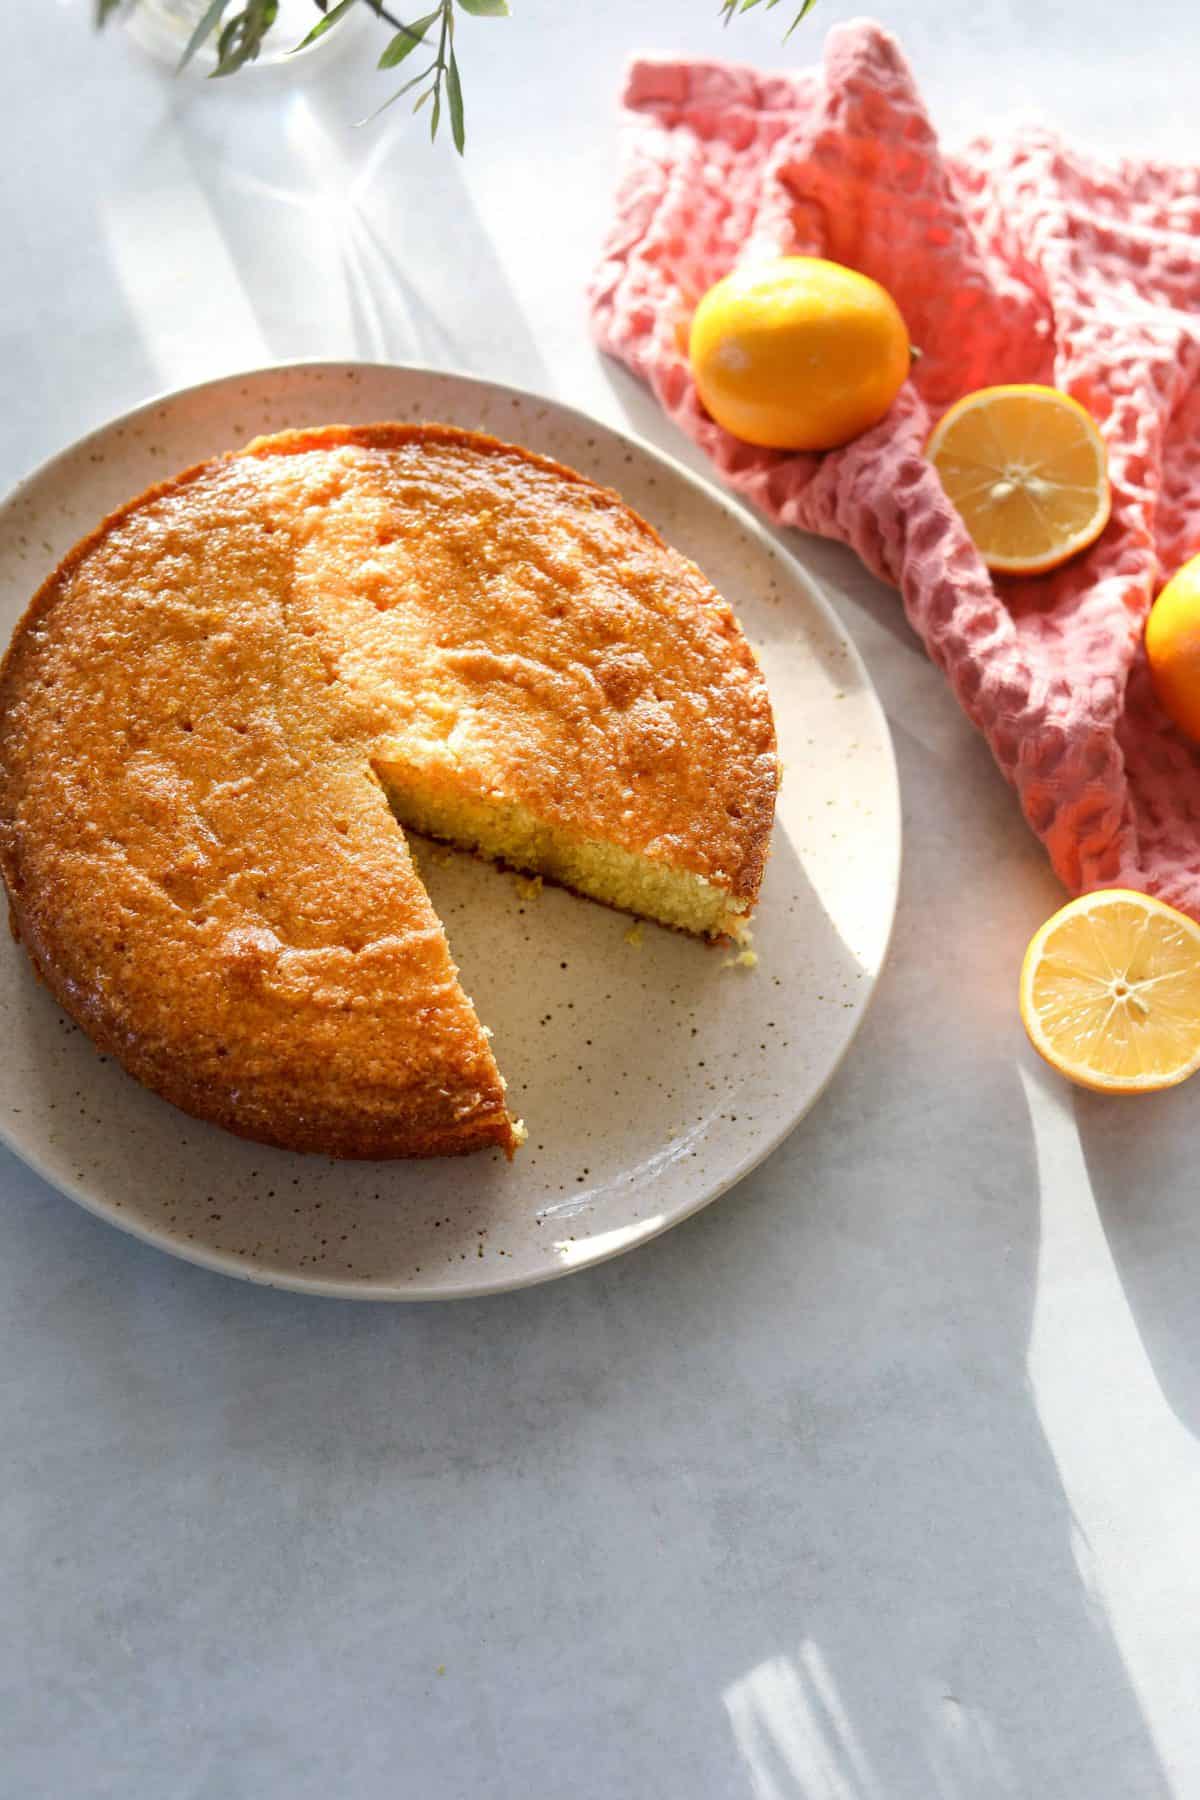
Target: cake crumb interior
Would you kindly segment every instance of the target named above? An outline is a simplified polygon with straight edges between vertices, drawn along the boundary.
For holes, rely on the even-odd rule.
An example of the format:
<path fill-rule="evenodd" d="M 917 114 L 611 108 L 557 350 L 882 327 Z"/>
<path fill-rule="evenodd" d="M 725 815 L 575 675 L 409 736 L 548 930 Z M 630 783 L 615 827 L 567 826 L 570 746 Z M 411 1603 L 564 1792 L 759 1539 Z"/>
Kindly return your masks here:
<path fill-rule="evenodd" d="M 456 790 L 442 770 L 430 772 L 380 756 L 374 766 L 399 824 L 525 873 L 548 878 L 583 895 L 635 915 L 703 937 L 738 936 L 744 904 L 701 875 L 642 856 L 603 839 L 573 836 L 514 799 L 490 795 L 487 800 Z"/>

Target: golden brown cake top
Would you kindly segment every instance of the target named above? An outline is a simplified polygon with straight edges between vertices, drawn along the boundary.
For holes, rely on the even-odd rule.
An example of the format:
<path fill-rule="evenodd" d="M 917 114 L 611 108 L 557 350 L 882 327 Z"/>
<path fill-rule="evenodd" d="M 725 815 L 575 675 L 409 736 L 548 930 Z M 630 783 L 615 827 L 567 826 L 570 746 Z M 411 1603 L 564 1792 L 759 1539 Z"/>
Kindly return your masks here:
<path fill-rule="evenodd" d="M 302 629 L 315 633 L 342 689 L 356 697 L 384 749 L 403 740 L 402 759 L 450 769 L 466 790 L 520 798 L 537 816 L 635 852 L 659 854 L 752 900 L 760 882 L 778 778 L 774 730 L 765 684 L 728 605 L 689 561 L 671 549 L 614 494 L 522 449 L 446 428 L 383 426 L 372 429 L 279 434 L 249 448 L 270 466 L 269 491 L 279 525 L 296 545 L 293 602 Z"/>
<path fill-rule="evenodd" d="M 288 433 L 191 471 L 122 510 L 64 561 L 25 615 L 0 676 L 0 859 L 20 931 L 55 993 L 100 1043 L 177 1104 L 257 1137 L 351 1155 L 510 1141 L 499 1078 L 372 765 L 399 738 L 486 796 L 514 793 L 576 830 L 675 861 L 752 900 L 761 875 L 776 786 L 774 739 L 763 681 L 728 609 L 699 574 L 613 496 L 548 462 L 487 438 L 430 426 Z"/>

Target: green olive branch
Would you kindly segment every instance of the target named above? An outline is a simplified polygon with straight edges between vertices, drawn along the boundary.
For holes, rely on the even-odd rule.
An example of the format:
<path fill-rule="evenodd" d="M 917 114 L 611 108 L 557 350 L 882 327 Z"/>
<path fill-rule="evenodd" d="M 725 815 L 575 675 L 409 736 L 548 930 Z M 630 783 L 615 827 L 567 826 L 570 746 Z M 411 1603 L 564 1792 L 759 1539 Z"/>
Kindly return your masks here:
<path fill-rule="evenodd" d="M 727 25 L 736 14 L 745 12 L 760 4 L 760 0 L 721 0 L 721 12 L 722 22 Z M 796 28 L 807 15 L 815 4 L 817 0 L 802 0 L 804 1 L 784 36 L 785 43 Z M 765 0 L 766 10 L 772 10 L 780 0 Z"/>
<path fill-rule="evenodd" d="M 380 70 L 397 68 L 420 47 L 433 51 L 433 60 L 408 80 L 367 118 L 372 119 L 415 89 L 414 114 L 431 101 L 431 139 L 436 139 L 445 99 L 454 146 L 461 155 L 466 145 L 462 84 L 454 46 L 456 6 L 473 17 L 509 17 L 510 0 L 440 0 L 428 14 L 408 22 L 401 21 L 379 0 L 362 0 L 394 32 L 377 61 Z M 276 23 L 280 0 L 242 0 L 238 10 L 226 18 L 233 0 L 209 0 L 179 60 L 182 70 L 203 46 L 216 36 L 216 61 L 212 77 L 228 77 L 257 58 L 265 38 Z M 292 52 L 303 51 L 331 30 L 360 0 L 313 0 L 320 18 Z M 115 15 L 138 4 L 140 0 L 95 0 L 95 22 L 99 29 Z M 769 12 L 780 0 L 721 0 L 720 11 L 723 23 L 763 2 Z M 785 36 L 786 40 L 816 2 L 804 0 Z"/>

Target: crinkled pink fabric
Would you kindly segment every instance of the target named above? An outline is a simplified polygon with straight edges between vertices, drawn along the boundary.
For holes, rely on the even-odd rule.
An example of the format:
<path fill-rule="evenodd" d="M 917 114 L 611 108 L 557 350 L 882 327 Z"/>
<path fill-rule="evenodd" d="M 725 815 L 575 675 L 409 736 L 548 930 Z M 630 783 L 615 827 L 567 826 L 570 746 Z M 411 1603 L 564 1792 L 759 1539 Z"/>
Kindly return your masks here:
<path fill-rule="evenodd" d="M 860 21 L 831 31 L 822 68 L 782 77 L 718 63 L 641 60 L 629 71 L 628 132 L 614 226 L 592 289 L 593 324 L 600 345 L 630 365 L 730 483 L 777 520 L 850 543 L 872 571 L 900 588 L 910 621 L 990 745 L 1063 882 L 1074 892 L 1112 883 L 1148 889 L 1200 917 L 1200 755 L 1177 736 L 1156 706 L 1145 666 L 1141 627 L 1157 585 L 1200 546 L 1200 170 L 1140 161 L 1104 165 L 1039 129 L 1005 142 L 975 141 L 959 156 L 943 153 L 897 45 L 875 24 Z M 846 448 L 820 456 L 755 450 L 722 431 L 700 407 L 679 330 L 701 292 L 738 262 L 765 251 L 822 254 L 870 273 L 895 296 L 922 356 L 887 419 Z M 990 577 L 921 451 L 931 425 L 953 399 L 981 385 L 1017 381 L 1051 382 L 1075 395 L 1098 420 L 1108 447 L 1114 498 L 1112 522 L 1092 549 L 1052 576 L 1008 581 Z"/>

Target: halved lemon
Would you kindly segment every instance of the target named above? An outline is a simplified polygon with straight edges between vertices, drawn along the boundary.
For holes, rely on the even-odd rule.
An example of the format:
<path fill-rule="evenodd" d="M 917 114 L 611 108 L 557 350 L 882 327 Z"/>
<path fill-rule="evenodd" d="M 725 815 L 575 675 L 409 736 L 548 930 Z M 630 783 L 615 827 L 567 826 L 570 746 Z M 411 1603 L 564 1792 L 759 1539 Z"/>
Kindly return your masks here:
<path fill-rule="evenodd" d="M 1095 541 L 1109 520 L 1111 501 L 1104 443 L 1094 422 L 1082 405 L 1058 389 L 1032 384 L 986 387 L 962 398 L 944 415 L 929 439 L 926 451 L 989 569 L 1004 573 L 1033 574 L 1053 569 Z"/>
<path fill-rule="evenodd" d="M 1200 1068 L 1200 926 L 1164 902 L 1131 890 L 1109 889 L 1072 900 L 1035 933 L 1026 952 L 1020 979 L 1020 1014 L 1033 1045 L 1047 1061 L 1076 1083 L 1107 1093 L 1129 1093 L 1164 1088 L 1180 1082 Z"/>

